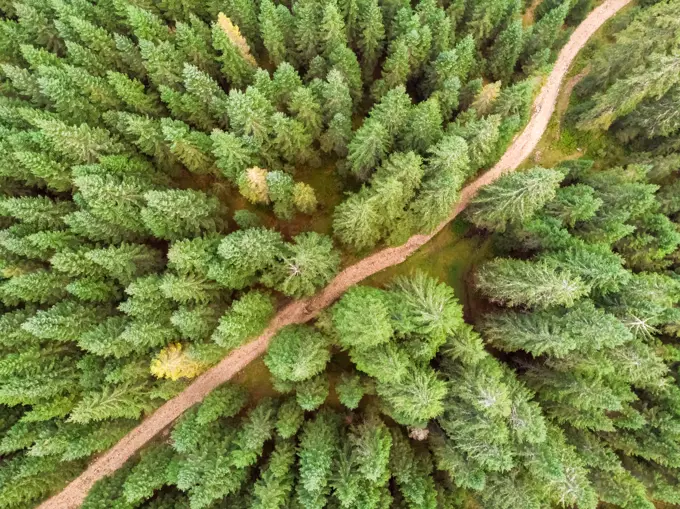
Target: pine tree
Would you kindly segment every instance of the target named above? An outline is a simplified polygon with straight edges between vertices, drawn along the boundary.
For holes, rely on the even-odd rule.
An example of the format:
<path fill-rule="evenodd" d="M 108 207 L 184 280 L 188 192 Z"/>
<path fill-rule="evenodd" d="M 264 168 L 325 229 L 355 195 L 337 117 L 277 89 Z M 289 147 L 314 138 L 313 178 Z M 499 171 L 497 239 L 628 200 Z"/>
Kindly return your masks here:
<path fill-rule="evenodd" d="M 242 419 L 242 424 L 233 442 L 229 460 L 234 467 L 243 468 L 251 465 L 257 462 L 257 458 L 262 455 L 263 446 L 266 441 L 272 437 L 275 421 L 275 407 L 273 401 L 265 398 L 260 401 L 254 409 L 250 410 L 246 416 Z"/>
<path fill-rule="evenodd" d="M 363 96 L 361 69 L 357 58 L 354 52 L 346 46 L 339 45 L 335 47 L 329 56 L 329 63 L 333 69 L 337 70 L 342 74 L 346 81 L 355 107 L 356 108 L 361 101 Z"/>
<path fill-rule="evenodd" d="M 277 418 L 276 427 L 277 433 L 281 438 L 286 439 L 290 438 L 296 435 L 300 427 L 304 421 L 304 411 L 299 406 L 294 398 L 291 398 L 284 401 L 279 407 Z"/>
<path fill-rule="evenodd" d="M 294 213 L 293 198 L 294 180 L 290 175 L 282 171 L 271 171 L 266 174 L 265 181 L 268 199 L 274 203 L 274 212 L 280 219 L 291 220 Z"/>
<path fill-rule="evenodd" d="M 479 289 L 493 300 L 510 306 L 525 305 L 540 308 L 545 308 L 556 305 L 572 306 L 576 300 L 589 292 L 591 288 L 582 279 L 567 270 L 560 270 L 552 264 L 547 262 L 534 262 L 499 258 L 485 264 L 478 270 L 476 284 Z"/>
<path fill-rule="evenodd" d="M 291 111 L 299 122 L 301 122 L 307 131 L 314 139 L 318 138 L 322 128 L 322 122 L 321 105 L 310 88 L 299 86 L 291 93 L 289 105 Z"/>
<path fill-rule="evenodd" d="M 14 305 L 19 302 L 38 303 L 42 304 L 49 303 L 55 303 L 65 297 L 66 297 L 65 286 L 70 282 L 69 278 L 56 272 L 45 270 L 38 270 L 29 273 L 16 276 L 4 282 L 0 288 L 0 296 L 6 305 Z"/>
<path fill-rule="evenodd" d="M 146 73 L 151 81 L 156 87 L 165 86 L 172 88 L 181 83 L 181 76 L 183 61 L 182 55 L 172 43 L 168 41 L 153 42 L 146 39 L 139 39 L 139 50 Z"/>
<path fill-rule="evenodd" d="M 223 237 L 219 235 L 207 235 L 205 236 L 182 240 L 173 242 L 167 252 L 168 266 L 180 274 L 193 273 L 206 276 L 210 268 L 215 261 L 218 247 Z"/>
<path fill-rule="evenodd" d="M 327 131 L 321 135 L 320 140 L 321 150 L 328 153 L 333 152 L 338 156 L 343 157 L 347 155 L 347 145 L 352 136 L 352 130 L 351 119 L 340 113 L 338 113 L 330 120 Z"/>
<path fill-rule="evenodd" d="M 171 447 L 165 446 L 158 446 L 144 451 L 141 456 L 140 460 L 132 469 L 130 473 L 127 477 L 123 486 L 123 495 L 127 502 L 131 504 L 136 504 L 153 496 L 154 492 L 164 486 L 168 480 L 167 471 L 169 465 L 173 458 L 174 452 Z"/>
<path fill-rule="evenodd" d="M 112 71 L 107 71 L 107 81 L 115 91 L 116 95 L 135 113 L 152 116 L 160 116 L 163 112 L 163 108 L 160 103 L 159 97 L 152 93 L 145 90 L 144 84 L 134 78 L 130 78 L 124 74 Z"/>
<path fill-rule="evenodd" d="M 160 126 L 165 141 L 169 147 L 171 154 L 175 156 L 188 170 L 199 175 L 214 173 L 214 160 L 211 155 L 212 144 L 210 138 L 204 133 L 190 129 L 188 125 L 180 121 L 173 121 L 166 118 L 161 120 Z"/>
<path fill-rule="evenodd" d="M 490 57 L 487 63 L 488 71 L 494 79 L 507 83 L 510 79 L 512 75 L 522 50 L 524 32 L 521 20 L 514 20 L 499 34 L 489 52 Z"/>
<path fill-rule="evenodd" d="M 283 247 L 280 233 L 262 228 L 253 228 L 234 232 L 222 240 L 218 248 L 219 260 L 209 268 L 209 276 L 228 288 L 241 289 L 248 285 L 257 277 L 258 273 L 270 265 L 281 251 Z"/>
<path fill-rule="evenodd" d="M 259 33 L 257 3 L 249 0 L 231 0 L 225 4 L 225 13 L 233 21 L 234 25 L 238 26 L 243 35 L 251 47 L 256 47 L 260 40 Z"/>
<path fill-rule="evenodd" d="M 476 96 L 470 107 L 476 111 L 478 115 L 484 116 L 490 113 L 499 95 L 501 88 L 501 82 L 499 81 L 494 83 L 490 83 L 484 86 L 480 92 Z"/>
<path fill-rule="evenodd" d="M 525 63 L 538 52 L 544 49 L 551 49 L 570 9 L 571 5 L 571 1 L 564 1 L 558 6 L 552 9 L 533 26 L 530 36 L 526 42 L 523 51 L 523 60 Z"/>
<path fill-rule="evenodd" d="M 296 3 L 293 8 L 293 12 L 295 23 L 293 38 L 300 58 L 303 64 L 308 64 L 320 52 L 321 44 L 318 32 L 322 17 L 322 11 L 316 3 L 310 0 Z"/>
<path fill-rule="evenodd" d="M 150 191 L 144 194 L 146 205 L 141 211 L 141 217 L 148 229 L 157 237 L 169 240 L 178 240 L 185 237 L 214 232 L 221 229 L 224 222 L 220 216 L 223 212 L 223 207 L 215 197 L 208 196 L 198 191 L 188 190 L 169 190 L 167 191 Z"/>
<path fill-rule="evenodd" d="M 321 83 L 322 108 L 325 119 L 327 123 L 338 114 L 342 114 L 347 118 L 351 118 L 352 105 L 352 101 L 346 79 L 339 70 L 333 68 L 328 74 L 325 82 Z"/>
<path fill-rule="evenodd" d="M 360 403 L 366 391 L 362 383 L 361 378 L 356 374 L 347 373 L 343 373 L 340 380 L 335 387 L 336 392 L 340 401 L 343 405 L 351 410 L 357 409 Z"/>
<path fill-rule="evenodd" d="M 306 411 L 312 411 L 317 409 L 328 399 L 330 383 L 327 374 L 321 374 L 309 379 L 295 384 L 296 400 L 299 406 Z"/>
<path fill-rule="evenodd" d="M 127 284 L 137 277 L 156 271 L 162 266 L 161 253 L 145 245 L 137 244 L 122 243 L 120 246 L 111 246 L 107 248 L 89 250 L 86 254 L 85 252 L 85 257 L 105 269 L 108 275 L 117 280 L 123 284 Z"/>
<path fill-rule="evenodd" d="M 254 497 L 253 508 L 258 509 L 262 509 L 272 507 L 278 508 L 282 507 L 290 501 L 294 481 L 293 474 L 294 476 L 295 449 L 292 443 L 288 441 L 278 441 L 266 467 L 253 487 Z"/>
<path fill-rule="evenodd" d="M 231 308 L 220 318 L 219 324 L 211 338 L 222 347 L 234 348 L 243 344 L 250 338 L 262 332 L 273 314 L 274 310 L 271 298 L 265 294 L 258 292 L 248 292 L 232 304 Z"/>
<path fill-rule="evenodd" d="M 412 71 L 409 60 L 409 50 L 406 41 L 399 41 L 393 50 L 390 50 L 389 54 L 383 66 L 382 74 L 382 78 L 375 82 L 372 88 L 372 94 L 374 98 L 379 99 L 391 89 L 401 85 L 405 85 Z"/>
<path fill-rule="evenodd" d="M 328 56 L 339 46 L 346 46 L 348 41 L 345 27 L 345 23 L 336 2 L 328 2 L 323 9 L 323 15 L 319 26 L 320 32 L 320 39 L 322 43 L 322 53 Z"/>
<path fill-rule="evenodd" d="M 329 411 L 318 413 L 314 420 L 308 421 L 303 425 L 298 451 L 300 480 L 298 484 L 296 496 L 300 504 L 306 507 L 321 507 L 325 505 L 328 484 L 332 473 L 332 467 L 339 439 L 337 417 Z"/>
<path fill-rule="evenodd" d="M 365 187 L 358 193 L 352 194 L 334 210 L 333 225 L 334 234 L 339 238 L 341 242 L 358 250 L 370 248 L 376 245 L 382 235 L 380 228 L 382 219 L 376 203 Z"/>
<path fill-rule="evenodd" d="M 609 348 L 614 348 L 631 340 L 632 336 L 623 324 L 613 316 L 595 307 L 591 301 L 586 300 L 578 303 L 572 308 L 564 310 L 560 308 L 530 313 L 505 312 L 501 314 L 491 315 L 486 318 L 482 328 L 485 335 L 496 346 L 506 351 L 524 350 L 536 357 L 545 354 L 555 357 L 565 357 L 570 351 Z"/>
<path fill-rule="evenodd" d="M 264 284 L 291 296 L 300 297 L 313 295 L 317 289 L 326 285 L 337 272 L 340 260 L 339 254 L 335 250 L 330 238 L 313 232 L 308 232 L 299 235 L 294 238 L 292 243 L 287 244 L 277 261 L 266 271 L 262 278 Z"/>
<path fill-rule="evenodd" d="M 361 63 L 364 80 L 369 81 L 372 79 L 374 70 L 381 55 L 383 50 L 385 35 L 385 28 L 383 22 L 383 13 L 378 3 L 374 0 L 361 0 L 358 4 L 357 32 L 358 32 L 356 44 L 361 53 Z"/>
<path fill-rule="evenodd" d="M 90 305 L 64 300 L 45 310 L 38 311 L 35 316 L 31 317 L 22 324 L 22 328 L 40 339 L 65 342 L 77 337 L 96 325 L 99 321 L 104 319 L 111 311 L 107 306 Z"/>
<path fill-rule="evenodd" d="M 405 125 L 407 126 L 401 134 L 399 146 L 403 150 L 413 150 L 420 153 L 424 153 L 430 146 L 436 144 L 443 135 L 442 128 L 443 121 L 441 111 L 438 100 L 434 99 L 430 99 L 413 106 Z"/>
<path fill-rule="evenodd" d="M 316 210 L 318 203 L 314 189 L 309 185 L 302 182 L 298 182 L 294 185 L 293 192 L 293 196 L 292 198 L 295 208 L 299 211 L 306 214 L 312 214 Z"/>
<path fill-rule="evenodd" d="M 212 34 L 213 46 L 219 54 L 217 58 L 221 65 L 221 70 L 224 77 L 234 86 L 238 88 L 243 88 L 251 81 L 254 71 L 256 62 L 250 53 L 250 49 L 247 42 L 241 34 L 238 27 L 232 23 L 232 21 L 221 13 L 216 24 L 215 22 L 212 27 Z"/>
<path fill-rule="evenodd" d="M 409 425 L 422 427 L 430 420 L 440 415 L 444 409 L 444 401 L 448 393 L 447 384 L 436 376 L 435 372 L 416 369 L 410 369 L 403 378 L 398 381 L 386 383 L 382 382 L 377 384 L 376 391 L 385 405 L 387 413 L 402 425 Z"/>
<path fill-rule="evenodd" d="M 403 435 L 400 430 L 392 429 L 392 446 L 390 450 L 390 469 L 394 474 L 399 490 L 410 507 L 436 508 L 436 494 L 434 482 L 428 475 L 432 469 L 432 461 L 429 454 L 426 450 L 416 450 Z"/>
<path fill-rule="evenodd" d="M 248 393 L 240 386 L 226 383 L 207 395 L 199 407 L 196 416 L 196 424 L 201 425 L 205 425 L 224 417 L 232 417 L 238 414 L 248 401 Z"/>
<path fill-rule="evenodd" d="M 388 132 L 384 126 L 377 121 L 370 119 L 358 130 L 350 142 L 348 148 L 349 153 L 347 158 L 353 173 L 358 177 L 365 180 L 369 175 L 371 170 L 379 165 L 381 161 L 389 151 L 391 145 Z"/>
<path fill-rule="evenodd" d="M 333 308 L 333 323 L 338 335 L 339 342 L 343 347 L 361 350 L 365 350 L 390 341 L 394 330 L 390 315 L 390 309 L 388 305 L 388 297 L 383 291 L 368 287 L 359 286 L 349 290 Z"/>
<path fill-rule="evenodd" d="M 192 306 L 183 306 L 173 313 L 170 319 L 171 323 L 179 332 L 182 337 L 196 341 L 201 341 L 210 338 L 218 323 L 220 312 L 220 307 L 213 305 L 196 305 Z"/>
<path fill-rule="evenodd" d="M 555 197 L 557 187 L 564 177 L 559 171 L 542 169 L 538 167 L 528 171 L 516 173 L 503 177 L 493 184 L 482 189 L 480 193 L 473 199 L 472 206 L 467 212 L 467 216 L 476 226 L 498 231 L 503 231 L 509 223 L 514 222 L 520 223 L 527 220 L 539 209 Z"/>
<path fill-rule="evenodd" d="M 623 267 L 624 261 L 618 254 L 614 253 L 604 245 L 600 244 L 589 245 L 574 243 L 559 252 L 550 252 L 542 254 L 539 258 L 571 272 L 580 277 L 596 291 L 602 295 L 620 291 L 630 280 L 630 273 Z"/>
<path fill-rule="evenodd" d="M 94 163 L 101 155 L 120 153 L 122 148 L 111 136 L 107 130 L 99 128 L 93 128 L 84 123 L 77 126 L 70 126 L 60 121 L 44 119 L 36 121 L 37 126 L 51 147 L 68 161 L 75 163 Z"/>
<path fill-rule="evenodd" d="M 390 292 L 396 298 L 392 313 L 394 326 L 397 331 L 404 335 L 416 334 L 420 336 L 427 336 L 435 338 L 440 344 L 435 347 L 434 355 L 440 346 L 463 325 L 462 310 L 451 288 L 422 272 L 418 272 L 410 277 L 395 278 L 390 287 Z"/>
<path fill-rule="evenodd" d="M 263 0 L 260 4 L 259 22 L 260 26 L 260 32 L 263 42 L 265 48 L 271 61 L 277 66 L 291 57 L 290 44 L 292 37 L 291 31 L 293 23 L 293 19 L 291 13 L 285 5 L 276 5 L 270 0 Z"/>
<path fill-rule="evenodd" d="M 354 427 L 349 438 L 356 455 L 358 470 L 362 477 L 372 482 L 377 483 L 384 479 L 389 472 L 388 467 L 392 442 L 392 438 L 386 425 L 375 415 L 368 414 L 363 422 Z"/>
<path fill-rule="evenodd" d="M 217 160 L 216 165 L 231 182 L 235 182 L 241 174 L 248 168 L 252 166 L 255 159 L 255 149 L 247 138 L 239 137 L 231 133 L 216 130 L 211 133 L 212 148 L 213 154 Z"/>
<path fill-rule="evenodd" d="M 330 357 L 328 346 L 328 340 L 321 334 L 308 326 L 296 325 L 284 328 L 274 338 L 265 357 L 265 363 L 270 370 L 273 376 L 284 381 L 298 382 L 306 380 L 323 371 Z"/>

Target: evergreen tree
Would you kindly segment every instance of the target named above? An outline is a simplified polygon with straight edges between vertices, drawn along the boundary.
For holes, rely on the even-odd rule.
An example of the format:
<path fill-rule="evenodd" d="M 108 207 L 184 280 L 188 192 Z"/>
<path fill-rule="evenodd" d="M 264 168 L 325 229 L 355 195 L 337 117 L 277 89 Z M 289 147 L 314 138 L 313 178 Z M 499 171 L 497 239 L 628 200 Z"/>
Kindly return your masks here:
<path fill-rule="evenodd" d="M 339 382 L 335 387 L 336 392 L 340 401 L 343 405 L 351 410 L 357 409 L 366 391 L 362 384 L 360 377 L 356 374 L 343 373 Z"/>
<path fill-rule="evenodd" d="M 145 245 L 137 244 L 122 243 L 120 246 L 111 246 L 107 248 L 91 250 L 85 253 L 85 257 L 104 269 L 108 275 L 123 284 L 127 284 L 137 277 L 156 271 L 162 266 L 161 254 L 156 250 Z"/>
<path fill-rule="evenodd" d="M 443 120 L 439 103 L 436 99 L 428 99 L 428 100 L 413 106 L 406 122 L 406 127 L 401 135 L 399 144 L 402 150 L 413 150 L 420 153 L 424 153 L 430 146 L 435 144 L 439 141 L 443 134 L 442 127 Z"/>
<path fill-rule="evenodd" d="M 358 6 L 357 33 L 358 32 L 356 44 L 361 53 L 361 63 L 364 80 L 368 81 L 372 80 L 373 72 L 382 53 L 385 36 L 385 30 L 383 22 L 383 13 L 378 3 L 374 0 L 363 0 L 357 2 Z"/>
<path fill-rule="evenodd" d="M 296 435 L 304 421 L 304 412 L 293 397 L 285 400 L 279 407 L 277 418 L 276 427 L 277 433 L 281 438 L 286 439 L 290 438 Z"/>
<path fill-rule="evenodd" d="M 293 8 L 294 19 L 295 23 L 293 36 L 299 57 L 303 63 L 309 64 L 314 57 L 318 55 L 321 45 L 318 31 L 322 20 L 323 12 L 316 3 L 310 0 L 296 3 Z"/>
<path fill-rule="evenodd" d="M 243 388 L 232 384 L 226 384 L 221 386 L 209 394 L 203 401 L 199 407 L 196 416 L 196 424 L 203 426 L 224 417 L 232 417 L 238 414 L 242 410 L 248 399 L 248 394 Z"/>
<path fill-rule="evenodd" d="M 222 207 L 215 197 L 210 197 L 200 192 L 191 190 L 169 190 L 167 191 L 150 191 L 144 194 L 146 205 L 141 211 L 141 217 L 148 229 L 157 237 L 170 240 L 178 240 L 185 237 L 207 233 L 212 233 L 222 228 L 223 221 L 220 216 Z"/>
<path fill-rule="evenodd" d="M 592 302 L 587 300 L 578 303 L 570 309 L 559 308 L 531 313 L 505 312 L 487 317 L 483 326 L 484 335 L 498 347 L 507 351 L 523 350 L 530 353 L 535 357 L 545 354 L 555 357 L 565 357 L 571 351 L 588 349 L 614 348 L 631 340 L 632 336 L 625 326 L 613 316 L 595 307 Z"/>
<path fill-rule="evenodd" d="M 348 161 L 351 166 L 352 172 L 358 177 L 365 180 L 369 175 L 371 170 L 379 165 L 381 161 L 387 154 L 391 145 L 388 130 L 380 123 L 370 118 L 356 133 L 348 145 Z"/>
<path fill-rule="evenodd" d="M 322 128 L 322 109 L 321 105 L 310 88 L 299 86 L 291 93 L 290 97 L 289 106 L 296 119 L 301 122 L 305 129 L 314 139 L 318 138 Z"/>
<path fill-rule="evenodd" d="M 475 171 L 485 166 L 491 162 L 490 158 L 494 155 L 494 150 L 498 142 L 500 133 L 499 129 L 501 121 L 499 115 L 491 115 L 478 120 L 474 119 L 469 120 L 458 118 L 455 124 L 450 124 L 448 132 L 453 135 L 457 135 L 465 139 L 468 144 L 468 148 L 471 166 L 471 170 Z M 464 124 L 460 120 L 468 120 Z"/>
<path fill-rule="evenodd" d="M 556 305 L 572 306 L 578 298 L 582 297 L 590 291 L 590 286 L 577 276 L 565 269 L 559 269 L 553 264 L 546 262 L 534 262 L 499 258 L 483 265 L 476 274 L 476 284 L 478 289 L 495 301 L 505 303 L 510 306 L 525 305 L 540 308 L 545 308 Z"/>
<path fill-rule="evenodd" d="M 346 348 L 351 348 L 363 350 L 376 346 L 389 341 L 394 331 L 387 300 L 388 296 L 380 290 L 368 287 L 359 286 L 349 290 L 333 308 L 333 323 L 337 331 L 340 344 Z"/>
<path fill-rule="evenodd" d="M 261 37 L 270 59 L 277 66 L 291 57 L 290 45 L 292 38 L 292 33 L 293 19 L 291 13 L 285 5 L 276 5 L 270 0 L 263 0 L 260 4 L 259 20 Z"/>
<path fill-rule="evenodd" d="M 237 26 L 227 17 L 221 12 L 218 21 L 212 25 L 212 36 L 213 46 L 218 53 L 217 59 L 220 63 L 223 76 L 234 86 L 238 88 L 243 88 L 251 81 L 256 63 L 250 52 L 250 47 Z"/>
<path fill-rule="evenodd" d="M 489 52 L 490 57 L 487 64 L 489 72 L 494 79 L 507 83 L 512 75 L 522 50 L 523 40 L 523 28 L 521 20 L 514 20 L 500 33 Z"/>
<path fill-rule="evenodd" d="M 540 168 L 535 168 L 529 171 L 510 174 L 500 179 L 496 182 L 482 189 L 478 195 L 473 199 L 472 207 L 467 211 L 467 216 L 476 226 L 498 231 L 504 231 L 509 221 L 523 222 L 528 219 L 539 209 L 555 197 L 557 187 L 564 177 L 559 171 Z"/>
<path fill-rule="evenodd" d="M 337 416 L 327 411 L 318 414 L 314 420 L 306 422 L 303 426 L 298 451 L 300 480 L 298 484 L 296 496 L 299 503 L 306 507 L 322 507 L 325 503 L 327 497 L 329 481 L 332 473 L 332 466 L 339 440 Z"/>
<path fill-rule="evenodd" d="M 239 137 L 231 133 L 216 130 L 211 133 L 212 148 L 213 154 L 217 160 L 216 165 L 231 182 L 235 182 L 238 178 L 247 168 L 251 167 L 255 158 L 255 149 L 249 139 L 243 137 Z"/>
<path fill-rule="evenodd" d="M 322 334 L 307 326 L 298 325 L 287 327 L 281 330 L 272 341 L 265 358 L 265 363 L 270 370 L 273 376 L 284 381 L 298 382 L 306 380 L 323 371 L 330 357 L 328 346 L 328 341 Z"/>
<path fill-rule="evenodd" d="M 331 239 L 313 232 L 307 232 L 294 237 L 293 242 L 286 245 L 279 258 L 265 273 L 262 278 L 263 283 L 288 295 L 299 297 L 312 295 L 317 289 L 326 285 L 337 272 L 340 260 L 338 253 L 334 250 Z"/>
<path fill-rule="evenodd" d="M 329 381 L 327 376 L 321 374 L 307 380 L 295 384 L 296 400 L 299 406 L 306 411 L 313 411 L 320 407 L 326 400 L 329 394 Z"/>
<path fill-rule="evenodd" d="M 232 304 L 231 308 L 220 318 L 219 324 L 212 337 L 213 341 L 226 348 L 234 348 L 246 342 L 247 339 L 256 335 L 263 331 L 274 311 L 273 305 L 270 296 L 257 292 L 248 292 Z"/>
<path fill-rule="evenodd" d="M 229 235 L 222 240 L 217 250 L 219 258 L 210 268 L 208 273 L 210 277 L 216 280 L 227 288 L 240 289 L 250 284 L 257 277 L 259 272 L 265 269 L 276 259 L 283 247 L 281 235 L 277 232 L 263 228 L 252 228 L 245 230 L 239 230 Z"/>
<path fill-rule="evenodd" d="M 528 39 L 525 44 L 523 51 L 523 58 L 524 62 L 528 62 L 530 58 L 534 56 L 540 51 L 546 49 L 550 50 L 553 45 L 570 9 L 571 5 L 571 1 L 564 1 L 558 6 L 552 9 L 542 18 L 535 24 Z"/>

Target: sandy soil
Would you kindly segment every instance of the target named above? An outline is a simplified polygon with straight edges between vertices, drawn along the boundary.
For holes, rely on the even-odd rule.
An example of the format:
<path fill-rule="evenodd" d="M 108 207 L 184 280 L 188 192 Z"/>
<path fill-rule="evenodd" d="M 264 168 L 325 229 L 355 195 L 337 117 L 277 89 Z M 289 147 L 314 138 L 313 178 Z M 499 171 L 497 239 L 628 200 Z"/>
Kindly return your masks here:
<path fill-rule="evenodd" d="M 89 490 L 95 482 L 117 470 L 134 454 L 157 434 L 165 429 L 186 410 L 203 399 L 209 392 L 230 379 L 252 361 L 264 353 L 272 337 L 283 327 L 290 324 L 307 322 L 342 295 L 349 287 L 390 266 L 401 263 L 463 211 L 480 188 L 493 182 L 506 172 L 516 169 L 532 152 L 538 143 L 550 120 L 560 91 L 560 86 L 573 60 L 592 34 L 604 23 L 632 0 L 606 0 L 579 25 L 561 51 L 552 71 L 534 103 L 532 118 L 526 128 L 514 141 L 496 165 L 462 190 L 460 200 L 449 218 L 430 235 L 415 235 L 399 247 L 383 249 L 346 268 L 326 287 L 314 297 L 289 304 L 278 313 L 261 336 L 231 353 L 215 366 L 200 376 L 184 391 L 163 405 L 109 450 L 100 456 L 77 478 L 62 491 L 40 505 L 38 509 L 72 509 L 80 506 Z"/>

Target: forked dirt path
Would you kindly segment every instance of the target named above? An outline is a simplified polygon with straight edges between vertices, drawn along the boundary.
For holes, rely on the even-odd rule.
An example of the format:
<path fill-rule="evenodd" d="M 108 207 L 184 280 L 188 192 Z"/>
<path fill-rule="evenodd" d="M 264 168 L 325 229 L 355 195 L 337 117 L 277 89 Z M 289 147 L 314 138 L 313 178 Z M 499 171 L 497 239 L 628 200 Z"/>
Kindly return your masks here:
<path fill-rule="evenodd" d="M 561 84 L 573 60 L 588 40 L 604 23 L 632 0 L 604 0 L 576 29 L 568 42 L 561 51 L 552 71 L 535 101 L 531 118 L 525 129 L 514 141 L 496 165 L 462 190 L 460 200 L 448 219 L 440 224 L 434 232 L 428 235 L 418 234 L 399 247 L 383 249 L 348 267 L 339 274 L 318 294 L 310 298 L 292 303 L 280 310 L 263 334 L 253 341 L 235 350 L 215 366 L 200 376 L 180 394 L 168 401 L 123 438 L 114 446 L 91 463 L 87 469 L 61 492 L 41 504 L 38 509 L 70 509 L 79 507 L 94 483 L 118 469 L 143 446 L 189 408 L 203 399 L 209 392 L 230 379 L 252 361 L 264 353 L 272 337 L 285 325 L 307 322 L 342 295 L 349 287 L 386 268 L 400 263 L 438 233 L 450 221 L 463 211 L 480 188 L 493 182 L 506 172 L 516 169 L 532 152 L 538 143 L 549 122 L 557 100 Z"/>

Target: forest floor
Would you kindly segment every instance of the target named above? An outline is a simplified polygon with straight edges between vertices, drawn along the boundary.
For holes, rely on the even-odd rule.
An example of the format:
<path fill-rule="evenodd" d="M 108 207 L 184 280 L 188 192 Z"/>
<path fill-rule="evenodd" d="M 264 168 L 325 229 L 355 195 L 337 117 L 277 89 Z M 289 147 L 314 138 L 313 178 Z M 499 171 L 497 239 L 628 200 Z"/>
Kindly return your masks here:
<path fill-rule="evenodd" d="M 592 35 L 608 20 L 633 0 L 607 0 L 599 6 L 575 29 L 568 42 L 561 50 L 552 70 L 534 103 L 531 119 L 524 130 L 513 142 L 497 164 L 462 190 L 460 199 L 449 218 L 442 222 L 430 235 L 416 234 L 401 246 L 383 249 L 346 268 L 319 293 L 310 298 L 290 303 L 278 312 L 264 332 L 255 340 L 233 351 L 218 364 L 201 375 L 182 392 L 164 404 L 110 449 L 92 462 L 88 468 L 62 491 L 40 505 L 38 509 L 72 509 L 80 506 L 94 483 L 117 470 L 144 445 L 166 428 L 185 411 L 200 401 L 211 391 L 234 377 L 245 367 L 263 354 L 274 335 L 286 325 L 308 322 L 343 294 L 348 288 L 389 267 L 402 263 L 422 246 L 432 239 L 465 209 L 480 188 L 493 182 L 504 174 L 517 168 L 534 151 L 549 123 L 556 105 L 562 83 L 573 61 Z"/>

